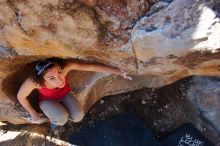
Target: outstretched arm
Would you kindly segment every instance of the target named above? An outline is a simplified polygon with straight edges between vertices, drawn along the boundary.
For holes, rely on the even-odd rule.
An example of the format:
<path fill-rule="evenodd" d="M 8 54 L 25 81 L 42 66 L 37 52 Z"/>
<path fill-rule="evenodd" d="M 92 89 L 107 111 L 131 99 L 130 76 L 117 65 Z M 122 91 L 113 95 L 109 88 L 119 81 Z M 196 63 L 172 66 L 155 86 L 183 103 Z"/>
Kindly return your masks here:
<path fill-rule="evenodd" d="M 66 75 L 69 71 L 73 70 L 90 71 L 96 72 L 107 73 L 118 75 L 120 75 L 126 79 L 130 79 L 131 81 L 131 77 L 127 76 L 127 73 L 125 71 L 115 68 L 103 65 L 95 64 L 89 64 L 79 63 L 71 62 L 67 62 L 64 68 L 64 72 Z"/>

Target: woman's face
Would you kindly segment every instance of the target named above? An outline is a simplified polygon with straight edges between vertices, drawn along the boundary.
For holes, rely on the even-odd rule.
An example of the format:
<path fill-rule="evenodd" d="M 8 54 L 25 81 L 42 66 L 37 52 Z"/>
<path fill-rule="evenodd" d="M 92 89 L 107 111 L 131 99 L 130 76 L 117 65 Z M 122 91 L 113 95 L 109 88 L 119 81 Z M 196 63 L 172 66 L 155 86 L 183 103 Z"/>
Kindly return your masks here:
<path fill-rule="evenodd" d="M 65 76 L 64 76 L 62 68 L 59 65 L 55 65 L 55 66 L 47 70 L 44 76 L 42 77 L 44 78 L 46 87 L 51 88 L 63 88 L 65 85 Z"/>

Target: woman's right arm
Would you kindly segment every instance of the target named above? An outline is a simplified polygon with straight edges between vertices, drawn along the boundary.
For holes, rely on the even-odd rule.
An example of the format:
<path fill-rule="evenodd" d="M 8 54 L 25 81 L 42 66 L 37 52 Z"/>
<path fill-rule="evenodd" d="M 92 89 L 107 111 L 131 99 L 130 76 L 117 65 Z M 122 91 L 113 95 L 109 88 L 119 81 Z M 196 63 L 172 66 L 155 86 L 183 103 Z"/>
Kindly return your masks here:
<path fill-rule="evenodd" d="M 37 113 L 35 109 L 32 107 L 27 98 L 30 93 L 36 88 L 37 88 L 36 84 L 33 82 L 31 78 L 27 78 L 23 83 L 20 88 L 17 94 L 17 96 L 18 100 L 23 107 L 30 113 L 33 121 L 35 121 L 39 120 L 39 113 Z"/>

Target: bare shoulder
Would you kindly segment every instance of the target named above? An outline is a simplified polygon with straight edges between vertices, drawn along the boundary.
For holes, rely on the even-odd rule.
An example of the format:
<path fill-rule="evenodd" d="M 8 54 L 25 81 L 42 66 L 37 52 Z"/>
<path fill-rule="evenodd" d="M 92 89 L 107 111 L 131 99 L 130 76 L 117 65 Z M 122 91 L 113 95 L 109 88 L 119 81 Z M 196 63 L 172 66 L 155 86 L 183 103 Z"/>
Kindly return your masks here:
<path fill-rule="evenodd" d="M 31 78 L 26 78 L 26 79 L 22 84 L 20 87 L 20 89 L 18 91 L 17 96 L 19 99 L 23 99 L 27 97 L 34 89 L 38 88 L 36 82 L 35 84 Z"/>
<path fill-rule="evenodd" d="M 33 89 L 39 88 L 41 86 L 35 82 L 34 82 L 32 78 L 29 77 L 27 78 L 26 79 L 23 83 L 22 86 L 26 88 Z"/>

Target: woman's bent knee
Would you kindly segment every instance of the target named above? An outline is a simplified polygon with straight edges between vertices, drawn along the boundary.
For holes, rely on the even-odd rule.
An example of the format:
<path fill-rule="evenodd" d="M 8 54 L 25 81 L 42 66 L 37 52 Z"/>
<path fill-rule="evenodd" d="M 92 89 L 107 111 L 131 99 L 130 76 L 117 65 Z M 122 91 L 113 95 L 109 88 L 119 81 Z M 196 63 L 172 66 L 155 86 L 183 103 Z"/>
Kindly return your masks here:
<path fill-rule="evenodd" d="M 45 114 L 53 124 L 58 125 L 63 125 L 68 121 L 69 113 L 67 111 L 60 103 L 51 101 L 42 101 L 38 104 L 40 104 L 40 107 Z"/>
<path fill-rule="evenodd" d="M 84 117 L 85 113 L 82 111 L 80 111 L 78 112 L 73 115 L 72 116 L 74 122 L 78 122 L 82 121 L 82 120 Z"/>
<path fill-rule="evenodd" d="M 62 115 L 58 115 L 55 117 L 56 118 L 50 119 L 53 124 L 61 126 L 65 125 L 67 123 L 69 115 L 66 111 L 65 113 L 63 113 Z"/>

